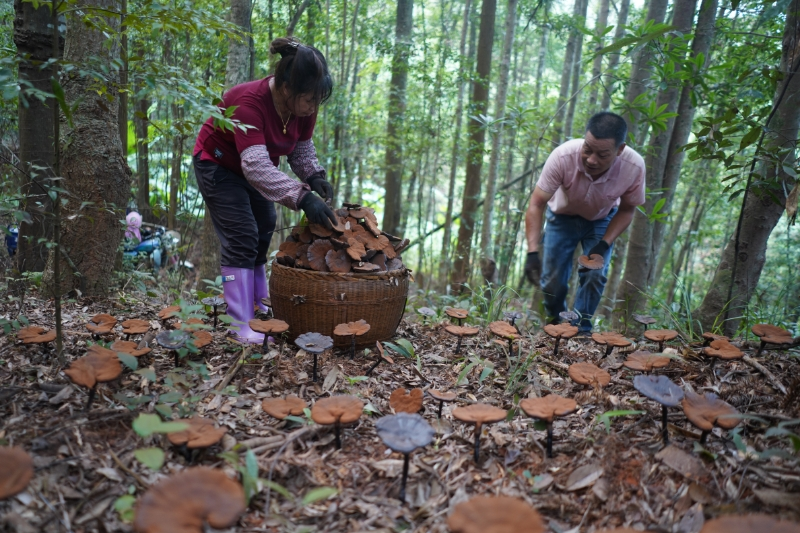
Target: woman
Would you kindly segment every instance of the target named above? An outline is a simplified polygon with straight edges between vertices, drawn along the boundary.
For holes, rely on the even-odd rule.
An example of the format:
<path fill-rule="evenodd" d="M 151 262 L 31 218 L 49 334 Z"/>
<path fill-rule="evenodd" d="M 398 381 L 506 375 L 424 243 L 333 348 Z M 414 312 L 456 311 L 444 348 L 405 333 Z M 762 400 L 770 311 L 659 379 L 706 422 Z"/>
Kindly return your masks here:
<path fill-rule="evenodd" d="M 330 227 L 336 220 L 334 213 L 313 191 L 325 198 L 331 198 L 333 191 L 317 158 L 312 138 L 319 106 L 331 96 L 332 82 L 324 56 L 316 48 L 303 45 L 290 38 L 278 38 L 271 43 L 270 52 L 282 55 L 274 74 L 264 79 L 237 85 L 225 93 L 221 107 L 237 106 L 231 117 L 247 128 L 232 131 L 215 128 L 211 118 L 201 127 L 193 154 L 197 182 L 221 244 L 221 271 L 228 314 L 239 331 L 231 332 L 241 342 L 262 343 L 264 336 L 251 330 L 248 323 L 254 316 L 254 303 L 266 311 L 261 299 L 269 296 L 265 270 L 268 249 L 276 221 L 275 201 L 294 210 L 302 209 L 310 222 Z M 278 170 L 279 158 L 285 155 L 302 184 Z"/>

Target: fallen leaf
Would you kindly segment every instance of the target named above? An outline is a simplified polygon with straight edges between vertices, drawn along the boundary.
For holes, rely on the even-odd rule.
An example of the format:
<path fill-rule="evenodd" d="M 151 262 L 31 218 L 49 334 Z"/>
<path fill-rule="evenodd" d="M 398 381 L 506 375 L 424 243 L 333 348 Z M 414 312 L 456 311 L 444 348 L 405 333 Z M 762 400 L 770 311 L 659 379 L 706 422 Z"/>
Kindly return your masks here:
<path fill-rule="evenodd" d="M 655 457 L 674 470 L 688 478 L 694 480 L 698 480 L 706 474 L 706 470 L 701 461 L 685 452 L 679 448 L 671 445 L 657 453 Z"/>
<path fill-rule="evenodd" d="M 753 491 L 759 500 L 766 505 L 771 505 L 793 509 L 800 509 L 800 493 L 792 493 L 771 489 L 753 489 Z"/>
<path fill-rule="evenodd" d="M 122 482 L 122 478 L 115 468 L 98 468 L 96 471 L 109 479 L 113 481 Z"/>
<path fill-rule="evenodd" d="M 571 473 L 567 481 L 565 490 L 570 491 L 576 491 L 591 486 L 600 478 L 603 473 L 603 469 L 599 464 L 593 463 L 578 468 Z"/>

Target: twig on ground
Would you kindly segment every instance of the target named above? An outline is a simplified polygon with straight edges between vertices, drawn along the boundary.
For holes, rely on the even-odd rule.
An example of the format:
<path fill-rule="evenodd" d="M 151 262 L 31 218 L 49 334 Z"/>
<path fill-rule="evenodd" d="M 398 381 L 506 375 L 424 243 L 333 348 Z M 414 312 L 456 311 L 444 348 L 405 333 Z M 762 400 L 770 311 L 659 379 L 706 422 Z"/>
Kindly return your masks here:
<path fill-rule="evenodd" d="M 787 392 L 785 387 L 777 377 L 773 374 L 765 367 L 749 356 L 746 355 L 742 357 L 743 361 L 763 374 L 772 384 L 775 387 L 782 393 L 786 396 Z"/>

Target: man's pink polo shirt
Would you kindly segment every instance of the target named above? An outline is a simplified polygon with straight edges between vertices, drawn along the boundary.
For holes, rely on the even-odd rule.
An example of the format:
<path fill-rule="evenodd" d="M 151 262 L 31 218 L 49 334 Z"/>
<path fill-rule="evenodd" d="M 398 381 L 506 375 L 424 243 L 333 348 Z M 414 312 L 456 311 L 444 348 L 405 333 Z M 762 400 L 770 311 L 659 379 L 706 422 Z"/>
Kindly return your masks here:
<path fill-rule="evenodd" d="M 563 143 L 552 152 L 546 162 L 536 185 L 545 192 L 553 195 L 548 204 L 552 213 L 568 215 L 578 215 L 588 220 L 598 220 L 606 217 L 612 208 L 623 203 L 628 206 L 638 206 L 645 203 L 645 164 L 643 158 L 634 150 L 626 146 L 607 172 L 594 181 L 585 171 L 581 157 L 583 139 L 575 139 Z"/>

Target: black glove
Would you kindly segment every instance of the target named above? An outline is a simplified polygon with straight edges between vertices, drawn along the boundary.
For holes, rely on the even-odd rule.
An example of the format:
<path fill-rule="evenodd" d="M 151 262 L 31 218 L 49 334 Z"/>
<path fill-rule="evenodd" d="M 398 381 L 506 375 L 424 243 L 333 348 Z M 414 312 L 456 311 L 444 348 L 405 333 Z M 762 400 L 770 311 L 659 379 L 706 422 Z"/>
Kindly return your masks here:
<path fill-rule="evenodd" d="M 334 213 L 329 206 L 327 206 L 323 200 L 313 194 L 307 193 L 302 199 L 297 206 L 304 211 L 310 224 L 321 224 L 329 229 L 338 222 Z"/>
<path fill-rule="evenodd" d="M 333 187 L 325 178 L 325 171 L 321 171 L 309 177 L 306 181 L 312 190 L 325 199 L 332 199 L 333 195 Z"/>
<path fill-rule="evenodd" d="M 539 287 L 541 272 L 541 262 L 537 251 L 528 252 L 524 269 L 524 273 L 529 282 L 535 286 Z"/>
<path fill-rule="evenodd" d="M 610 245 L 601 239 L 594 247 L 590 249 L 587 255 L 590 259 L 592 255 L 596 254 L 601 255 L 603 258 L 610 247 Z"/>

